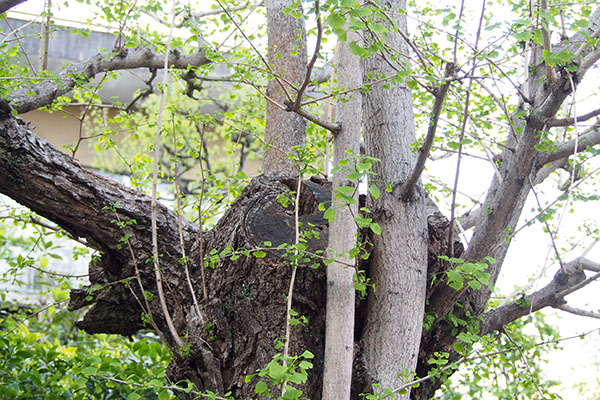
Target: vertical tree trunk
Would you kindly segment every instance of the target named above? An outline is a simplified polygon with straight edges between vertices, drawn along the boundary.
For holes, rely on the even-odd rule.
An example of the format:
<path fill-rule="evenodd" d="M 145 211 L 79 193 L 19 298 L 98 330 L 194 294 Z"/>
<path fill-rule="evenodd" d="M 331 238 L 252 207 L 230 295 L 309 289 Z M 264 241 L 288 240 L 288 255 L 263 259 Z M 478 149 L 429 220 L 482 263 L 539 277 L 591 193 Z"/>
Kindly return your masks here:
<path fill-rule="evenodd" d="M 382 190 L 383 195 L 378 199 L 370 198 L 368 205 L 373 217 L 381 226 L 382 234 L 373 237 L 374 249 L 372 256 L 370 274 L 376 290 L 369 294 L 367 323 L 362 339 L 364 360 L 367 376 L 385 388 L 394 388 L 408 380 L 397 377 L 399 373 L 414 372 L 421 338 L 425 297 L 427 264 L 427 235 L 426 216 L 424 204 L 425 196 L 419 184 L 414 192 L 402 200 Z M 370 116 L 364 120 L 364 127 L 367 155 L 382 159 L 373 167 L 377 175 L 370 181 L 384 190 L 383 181 L 395 186 L 405 181 L 409 175 L 416 158 L 410 147 L 415 141 L 414 121 L 411 92 L 404 84 L 395 84 L 388 89 L 377 83 L 364 97 L 363 114 Z M 395 75 L 395 71 L 381 58 L 376 55 L 363 60 L 364 76 L 374 77 Z M 389 9 L 389 15 L 394 16 L 400 29 L 406 30 L 406 15 L 397 12 L 397 8 L 406 9 L 406 0 L 393 0 L 385 3 Z M 407 53 L 407 45 L 395 31 L 391 28 L 385 43 L 402 55 Z"/>
<path fill-rule="evenodd" d="M 327 297 L 325 361 L 323 384 L 323 399 L 334 400 L 349 400 L 352 377 L 352 369 L 354 354 L 354 324 L 355 298 L 353 281 L 354 271 L 349 265 L 355 264 L 354 257 L 349 257 L 348 252 L 356 243 L 357 228 L 353 216 L 357 214 L 358 204 L 347 206 L 336 206 L 337 199 L 332 196 L 332 205 L 339 212 L 330 225 L 329 255 L 344 263 L 335 262 L 327 267 Z M 347 102 L 339 101 L 336 110 L 336 120 L 343 123 L 342 130 L 334 137 L 334 165 L 338 165 L 339 161 L 359 155 L 359 146 L 361 130 L 361 109 L 362 105 L 361 92 L 353 94 Z M 338 43 L 338 57 L 336 66 L 338 83 L 341 87 L 360 87 L 362 83 L 359 58 L 350 52 L 349 41 L 358 39 L 357 33 L 348 32 L 348 41 Z M 343 170 L 333 174 L 333 194 L 337 187 L 352 185 L 346 178 L 347 171 Z M 352 151 L 352 155 L 347 154 L 347 150 Z M 353 166 L 353 160 L 347 164 Z M 355 197 L 358 203 L 358 192 Z"/>
<path fill-rule="evenodd" d="M 267 96 L 282 106 L 288 100 L 295 100 L 296 92 L 289 84 L 299 85 L 305 76 L 307 64 L 306 36 L 303 18 L 294 18 L 289 13 L 285 14 L 283 10 L 293 4 L 293 0 L 267 0 L 268 61 L 276 77 L 269 82 L 267 90 Z M 282 173 L 286 175 L 294 175 L 298 172 L 293 166 L 288 154 L 292 146 L 303 146 L 305 142 L 306 126 L 306 121 L 297 114 L 283 110 L 271 101 L 267 100 L 265 138 L 266 146 L 263 159 L 263 173 L 270 174 Z"/>

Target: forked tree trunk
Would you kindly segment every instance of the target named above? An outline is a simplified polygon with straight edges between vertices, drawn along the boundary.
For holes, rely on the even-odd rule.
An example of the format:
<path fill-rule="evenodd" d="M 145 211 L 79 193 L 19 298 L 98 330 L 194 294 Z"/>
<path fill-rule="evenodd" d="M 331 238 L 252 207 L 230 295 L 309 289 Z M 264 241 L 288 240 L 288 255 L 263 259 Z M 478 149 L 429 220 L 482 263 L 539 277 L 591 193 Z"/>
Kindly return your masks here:
<path fill-rule="evenodd" d="M 379 186 L 383 195 L 378 199 L 371 198 L 367 203 L 373 217 L 381 226 L 382 234 L 373 238 L 373 248 L 370 272 L 376 290 L 369 294 L 366 327 L 362 340 L 364 361 L 367 375 L 382 387 L 392 389 L 410 380 L 415 369 L 420 342 L 425 301 L 427 269 L 427 231 L 425 207 L 425 194 L 419 185 L 408 197 L 400 199 L 385 191 L 385 183 L 390 183 L 394 187 L 406 181 L 415 163 L 416 158 L 411 146 L 416 142 L 411 91 L 403 84 L 392 84 L 388 90 L 382 84 L 376 84 L 365 94 L 363 103 L 364 127 L 367 155 L 381 159 L 373 168 L 376 174 L 369 183 Z M 363 61 L 363 69 L 366 83 L 370 77 L 391 76 L 397 74 L 386 61 L 376 55 Z M 400 29 L 406 30 L 406 15 L 396 10 L 406 8 L 406 2 L 402 0 L 386 2 Z M 399 34 L 391 29 L 385 43 L 397 50 L 397 54 L 408 54 L 407 46 Z M 399 373 L 407 373 L 405 378 L 399 377 Z"/>

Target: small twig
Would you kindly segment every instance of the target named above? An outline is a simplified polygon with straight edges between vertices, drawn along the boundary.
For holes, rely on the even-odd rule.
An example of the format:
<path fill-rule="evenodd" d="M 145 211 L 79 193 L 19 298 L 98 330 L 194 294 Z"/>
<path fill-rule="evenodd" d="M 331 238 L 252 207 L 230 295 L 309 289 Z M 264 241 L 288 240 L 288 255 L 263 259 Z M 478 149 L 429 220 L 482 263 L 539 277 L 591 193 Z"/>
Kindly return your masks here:
<path fill-rule="evenodd" d="M 47 306 L 40 309 L 35 312 L 28 315 L 24 318 L 17 321 L 17 325 L 15 326 L 10 330 L 5 332 L 0 338 L 4 338 L 13 333 L 15 329 L 22 325 L 29 319 L 33 317 L 36 317 L 44 311 L 63 303 L 68 301 L 71 300 L 67 298 L 53 303 Z"/>
<path fill-rule="evenodd" d="M 502 327 L 501 331 L 508 339 L 517 349 L 531 377 L 532 375 L 533 377 L 533 371 L 532 371 L 530 366 L 521 347 L 508 333 L 505 328 L 506 327 Z M 533 383 L 536 388 L 536 389 L 540 395 L 540 399 L 544 397 L 535 380 L 533 380 Z"/>
<path fill-rule="evenodd" d="M 460 22 L 462 18 L 464 9 L 464 0 L 462 0 L 461 3 L 460 10 L 457 22 L 457 26 L 454 37 L 453 54 L 453 64 L 456 65 L 457 63 L 458 43 L 458 39 L 460 31 Z"/>
<path fill-rule="evenodd" d="M 547 219 L 543 218 L 543 222 L 550 237 L 551 243 L 558 261 L 560 265 L 563 272 L 566 272 L 564 262 L 563 262 L 556 244 L 555 237 L 548 223 Z M 534 187 L 533 183 L 530 178 L 528 178 L 529 184 L 532 192 L 534 196 L 539 209 L 543 208 L 542 207 L 537 192 Z M 568 200 L 567 203 L 568 205 Z"/>
<path fill-rule="evenodd" d="M 289 356 L 289 344 L 291 337 L 291 322 L 290 324 L 294 287 L 298 261 L 298 247 L 300 236 L 299 219 L 300 196 L 302 181 L 302 174 L 300 174 L 298 178 L 297 188 L 295 200 L 294 214 L 295 222 L 295 245 L 294 258 L 292 264 L 292 271 L 287 298 L 286 317 L 286 329 L 283 352 L 283 365 L 287 367 L 287 360 Z M 285 386 L 287 382 L 284 381 L 281 385 L 282 389 L 282 397 L 285 392 Z"/>
<path fill-rule="evenodd" d="M 42 26 L 42 37 L 43 45 L 41 49 L 40 58 L 40 72 L 46 71 L 48 68 L 48 56 L 49 48 L 50 30 L 51 4 L 51 0 L 46 0 L 44 6 L 46 15 L 44 22 Z"/>
<path fill-rule="evenodd" d="M 333 137 L 331 131 L 327 129 L 326 134 L 324 166 L 324 170 L 325 178 L 329 178 L 330 165 L 331 161 L 331 141 Z M 329 94 L 331 97 L 334 84 L 334 80 L 336 72 L 338 68 L 337 63 L 338 57 L 338 53 L 339 42 L 335 45 L 333 60 L 334 60 L 333 65 L 329 79 Z M 326 121 L 332 123 L 333 121 L 333 111 L 334 107 L 332 102 L 327 102 L 327 110 Z"/>
<path fill-rule="evenodd" d="M 187 284 L 191 294 L 195 311 L 202 325 L 205 324 L 191 279 L 189 271 L 189 267 L 185 249 L 185 244 L 183 234 L 182 212 L 181 207 L 181 200 L 177 167 L 177 162 L 175 162 L 176 167 L 174 183 L 175 183 L 176 206 L 177 210 L 177 218 L 179 238 Z M 176 133 L 177 129 L 173 128 L 173 134 L 175 156 L 177 159 L 177 137 Z"/>
<path fill-rule="evenodd" d="M 197 19 L 209 16 L 217 15 L 225 12 L 225 11 L 221 9 L 222 10 L 214 10 L 196 13 L 192 16 Z M 240 11 L 250 7 L 253 4 L 249 1 L 245 3 L 235 7 L 230 8 L 229 11 Z M 262 1 L 257 3 L 257 5 L 261 5 L 263 3 Z"/>
<path fill-rule="evenodd" d="M 136 280 L 140 289 L 146 308 L 142 303 L 131 286 L 128 286 L 132 294 L 138 303 L 143 312 L 145 312 L 149 319 L 151 325 L 160 338 L 162 343 L 168 348 L 168 342 L 165 337 L 163 333 L 159 330 L 157 325 L 154 319 L 150 304 L 146 294 L 141 276 L 138 265 L 137 258 L 129 240 L 126 241 L 126 242 L 134 267 L 135 274 Z M 118 222 L 122 222 L 119 215 L 115 210 L 115 216 Z"/>
<path fill-rule="evenodd" d="M 204 301 L 206 302 L 208 301 L 208 297 L 205 274 L 204 251 L 204 238 L 202 218 L 202 206 L 204 193 L 205 183 L 204 169 L 202 165 L 202 159 L 200 160 L 201 187 L 198 206 L 198 217 L 200 248 L 199 250 L 200 254 L 201 275 Z M 208 162 L 208 152 L 206 151 L 204 135 L 204 127 L 200 128 L 197 124 L 197 128 L 200 131 L 201 143 L 202 148 L 204 149 L 207 155 L 206 162 L 210 170 L 210 165 Z M 201 158 L 202 149 L 199 152 L 199 157 Z"/>
<path fill-rule="evenodd" d="M 162 116 L 165 106 L 166 88 L 168 77 L 168 72 L 170 47 L 173 30 L 173 25 L 171 25 L 170 33 L 167 39 L 164 61 L 163 85 L 161 89 L 160 105 L 158 110 L 157 131 L 154 152 L 153 178 L 151 204 L 152 216 L 151 214 L 152 248 L 153 262 L 154 266 L 156 283 L 161 307 L 169 330 L 172 338 L 179 348 L 183 348 L 184 344 L 175 327 L 169 311 L 166 302 L 162 281 L 162 276 L 159 263 L 158 239 L 157 216 L 158 207 L 157 200 L 158 172 L 158 166 L 160 155 L 160 151 L 162 128 Z M 175 15 L 173 3 L 172 12 L 174 21 Z"/>
<path fill-rule="evenodd" d="M 121 384 L 130 385 L 145 388 L 149 386 L 135 382 L 127 381 L 103 375 L 95 375 L 95 377 L 110 381 Z M 215 393 L 208 394 L 202 393 L 195 391 L 191 391 L 194 395 L 217 400 L 229 400 L 229 398 L 222 397 L 214 394 Z M 159 388 L 175 391 L 185 392 L 187 394 L 191 393 L 188 388 L 181 388 L 177 386 L 171 385 L 164 385 Z"/>
<path fill-rule="evenodd" d="M 567 304 L 562 304 L 564 305 L 558 305 L 553 307 L 555 308 L 575 315 L 599 319 L 600 319 L 600 313 L 598 313 L 591 311 L 584 310 L 566 305 Z"/>
<path fill-rule="evenodd" d="M 448 257 L 454 257 L 454 236 L 456 196 L 457 192 L 460 168 L 462 158 L 463 140 L 467 121 L 469 117 L 468 110 L 470 102 L 470 89 L 474 79 L 470 79 L 465 100 L 464 110 L 462 118 L 463 118 L 460 131 L 459 140 L 459 144 L 456 170 L 452 194 L 449 228 L 448 233 Z M 486 1 L 484 0 L 482 5 L 475 42 L 473 50 L 476 55 L 481 34 L 481 30 L 486 6 Z M 477 57 L 473 56 L 471 71 L 475 70 L 477 63 Z"/>
<path fill-rule="evenodd" d="M 441 374 L 464 363 L 468 362 L 500 355 L 514 351 L 519 349 L 514 347 L 483 354 L 470 357 L 463 357 L 440 370 L 438 374 L 429 375 L 404 384 L 396 388 L 385 394 L 382 398 L 383 399 L 389 398 L 402 391 L 408 388 L 427 381 L 437 378 Z M 555 344 L 569 340 L 575 339 L 579 339 L 582 337 L 587 336 L 600 330 L 600 328 L 597 328 L 590 331 L 577 335 L 546 341 L 544 341 L 533 344 L 534 347 L 539 347 L 551 344 Z"/>
<path fill-rule="evenodd" d="M 312 114 L 300 108 L 301 109 L 294 110 L 294 112 L 319 126 L 330 131 L 335 135 L 340 131 L 341 125 L 327 121 L 323 120 Z"/>

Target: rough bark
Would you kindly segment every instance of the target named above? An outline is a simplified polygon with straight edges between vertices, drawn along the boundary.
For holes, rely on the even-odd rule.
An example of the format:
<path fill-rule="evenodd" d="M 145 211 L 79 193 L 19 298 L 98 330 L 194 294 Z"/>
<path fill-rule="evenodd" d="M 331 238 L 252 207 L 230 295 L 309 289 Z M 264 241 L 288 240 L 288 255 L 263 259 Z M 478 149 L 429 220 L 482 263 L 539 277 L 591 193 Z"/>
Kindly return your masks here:
<path fill-rule="evenodd" d="M 170 337 L 156 296 L 150 302 L 150 314 L 175 354 L 169 368 L 169 375 L 174 382 L 189 378 L 200 389 L 223 393 L 231 390 L 236 398 L 253 397 L 255 381 L 245 384 L 244 377 L 265 366 L 275 353 L 274 340 L 283 336 L 285 325 L 286 294 L 291 270 L 279 250 L 268 251 L 264 259 L 241 256 L 234 260 L 229 257 L 215 258 L 212 249 L 218 254 L 227 249 L 253 249 L 268 240 L 275 246 L 286 240 L 293 225 L 293 216 L 277 201 L 277 197 L 289 189 L 286 180 L 270 180 L 262 177 L 256 179 L 243 193 L 214 229 L 204 234 L 207 262 L 215 267 L 207 270 L 209 301 L 200 303 L 201 317 L 194 312 L 182 265 L 176 214 L 160 206 L 158 229 L 160 262 L 171 314 L 178 332 L 190 346 L 190 355 L 182 358 Z M 78 326 L 91 333 L 115 333 L 129 336 L 146 327 L 142 320 L 144 298 L 136 278 L 136 266 L 140 272 L 140 281 L 146 293 L 157 293 L 151 264 L 150 225 L 150 198 L 106 178 L 80 168 L 74 161 L 31 133 L 12 116 L 0 120 L 0 191 L 58 224 L 102 253 L 90 266 L 90 285 L 99 285 L 100 289 L 82 289 L 71 292 L 71 309 L 92 305 Z M 309 327 L 297 326 L 292 329 L 291 355 L 307 349 L 315 354 L 315 366 L 303 388 L 308 396 L 319 398 L 321 388 L 325 308 L 325 271 L 305 263 L 298 268 L 293 309 L 309 319 Z M 307 181 L 301 200 L 301 223 L 321 232 L 322 240 L 309 241 L 309 251 L 315 252 L 326 247 L 327 227 L 316 206 L 329 198 L 329 189 L 323 190 L 318 183 Z M 196 225 L 184 221 L 184 237 L 194 289 L 200 289 L 199 231 Z M 137 221 L 122 228 L 117 222 Z"/>
<path fill-rule="evenodd" d="M 410 147 L 416 141 L 411 92 L 404 84 L 396 84 L 387 89 L 380 85 L 373 85 L 363 100 L 364 127 L 366 146 L 366 155 L 381 159 L 374 166 L 375 178 L 370 183 L 379 185 L 382 195 L 378 200 L 371 198 L 367 205 L 376 221 L 381 225 L 382 234 L 373 237 L 373 248 L 370 274 L 376 290 L 369 294 L 366 327 L 362 339 L 364 363 L 368 376 L 384 388 L 393 388 L 412 378 L 411 374 L 415 369 L 421 335 L 425 298 L 427 271 L 427 232 L 425 208 L 425 195 L 419 184 L 411 194 L 400 200 L 386 190 L 381 181 L 388 182 L 393 186 L 401 185 L 409 176 L 416 159 Z M 371 77 L 396 75 L 395 71 L 380 57 L 374 56 L 363 61 L 363 74 L 367 83 Z M 398 8 L 405 9 L 406 1 L 389 1 L 385 2 L 400 28 L 406 30 L 406 14 L 395 12 Z M 391 30 L 385 43 L 404 55 L 408 49 L 400 34 Z M 399 378 L 398 373 L 409 373 L 405 378 Z"/>
<path fill-rule="evenodd" d="M 182 265 L 176 214 L 161 206 L 158 219 L 160 262 L 170 306 L 177 330 L 190 345 L 189 356 L 181 358 L 168 335 L 157 299 L 150 300 L 150 311 L 156 324 L 175 353 L 168 374 L 175 381 L 188 378 L 202 390 L 207 389 L 223 393 L 231 389 L 237 398 L 251 398 L 255 381 L 245 384 L 244 377 L 265 366 L 275 352 L 272 340 L 282 337 L 285 327 L 285 298 L 291 269 L 282 258 L 284 250 L 270 249 L 264 259 L 242 256 L 235 260 L 217 255 L 228 249 L 253 249 L 270 241 L 273 247 L 290 242 L 293 235 L 293 211 L 283 207 L 276 198 L 295 184 L 295 179 L 257 177 L 244 191 L 215 227 L 204 234 L 207 264 L 215 267 L 207 269 L 209 300 L 200 304 L 202 316 L 195 314 Z M 0 191 L 58 224 L 73 235 L 86 240 L 90 247 L 103 253 L 90 264 L 90 287 L 71 291 L 70 309 L 92 305 L 77 326 L 91 333 L 115 333 L 130 336 L 140 329 L 153 328 L 142 321 L 145 305 L 136 275 L 137 266 L 143 288 L 148 293 L 156 293 L 154 272 L 151 266 L 150 197 L 82 168 L 73 160 L 27 130 L 23 121 L 6 115 L 0 121 Z M 321 397 L 324 339 L 326 277 L 324 268 L 313 269 L 306 262 L 298 269 L 293 308 L 309 320 L 307 327 L 295 326 L 292 336 L 292 355 L 307 348 L 316 355 L 309 381 L 303 388 L 307 397 L 317 400 Z M 309 241 L 309 251 L 313 253 L 326 248 L 328 229 L 316 205 L 332 198 L 326 183 L 318 181 L 305 181 L 301 198 L 301 222 L 319 232 L 319 237 Z M 199 229 L 195 224 L 184 221 L 184 240 L 195 291 L 200 289 Z M 439 251 L 428 258 L 439 265 L 438 255 L 447 252 L 445 241 L 448 221 L 432 206 L 430 219 L 430 251 Z M 118 223 L 136 220 L 121 228 Z M 364 326 L 364 321 L 358 320 L 359 327 Z M 431 263 L 431 268 L 444 268 Z"/>
<path fill-rule="evenodd" d="M 357 242 L 357 227 L 354 218 L 358 211 L 358 189 L 354 196 L 356 201 L 355 205 L 344 205 L 339 199 L 332 197 L 331 204 L 337 211 L 336 217 L 330 225 L 330 231 L 328 252 L 330 257 L 334 257 L 343 263 L 337 261 L 327 266 L 327 319 L 324 375 L 323 380 L 323 399 L 350 400 L 354 351 L 354 331 L 355 291 L 353 282 L 355 271 L 350 265 L 355 265 L 355 257 L 350 257 L 348 252 Z M 340 165 L 339 161 L 350 159 L 348 166 L 352 171 L 355 161 L 351 155 L 358 156 L 361 133 L 361 113 L 355 111 L 361 109 L 362 101 L 360 93 L 356 93 L 348 99 L 338 102 L 336 109 L 336 120 L 344 123 L 341 130 L 334 138 L 334 165 Z M 359 87 L 363 84 L 360 73 L 360 63 L 358 57 L 352 54 L 349 47 L 349 41 L 359 39 L 356 33 L 348 32 L 348 41 L 338 43 L 336 68 L 339 86 L 344 87 Z M 332 191 L 341 186 L 355 186 L 358 182 L 349 182 L 346 177 L 348 171 L 344 169 L 332 175 Z"/>
<path fill-rule="evenodd" d="M 269 82 L 267 90 L 267 96 L 271 101 L 267 100 L 266 115 L 265 140 L 266 146 L 263 157 L 263 174 L 275 174 L 280 173 L 292 176 L 298 172 L 297 168 L 292 165 L 293 161 L 289 159 L 288 154 L 293 146 L 303 146 L 305 142 L 306 130 L 306 119 L 293 112 L 283 110 L 280 106 L 285 106 L 286 101 L 294 101 L 296 93 L 292 85 L 298 86 L 304 79 L 307 67 L 306 35 L 303 18 L 295 18 L 289 14 L 284 14 L 283 10 L 295 2 L 289 0 L 266 0 L 267 18 L 268 48 L 268 62 L 276 77 Z"/>

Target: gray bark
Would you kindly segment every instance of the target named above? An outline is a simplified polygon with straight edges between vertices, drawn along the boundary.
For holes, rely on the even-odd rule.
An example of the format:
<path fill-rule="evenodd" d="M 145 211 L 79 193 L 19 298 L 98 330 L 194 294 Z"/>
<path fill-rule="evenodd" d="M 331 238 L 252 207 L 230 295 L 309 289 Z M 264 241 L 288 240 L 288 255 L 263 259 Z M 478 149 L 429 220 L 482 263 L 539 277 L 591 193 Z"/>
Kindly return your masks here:
<path fill-rule="evenodd" d="M 71 65 L 58 75 L 55 79 L 24 87 L 13 92 L 8 96 L 8 100 L 12 107 L 21 114 L 51 104 L 56 98 L 69 92 L 76 86 L 86 82 L 97 74 L 104 72 L 140 68 L 151 68 L 158 69 L 163 68 L 165 56 L 157 53 L 147 47 L 139 47 L 134 49 L 122 49 L 116 54 L 111 55 L 99 54 L 81 63 Z M 174 68 L 185 69 L 191 66 L 199 66 L 209 63 L 204 51 L 189 55 L 183 55 L 173 52 L 169 55 L 169 66 Z"/>
<path fill-rule="evenodd" d="M 374 85 L 364 97 L 363 108 L 366 155 L 382 159 L 372 168 L 376 174 L 371 183 L 380 186 L 382 196 L 377 200 L 371 199 L 367 204 L 382 230 L 382 235 L 373 237 L 374 248 L 371 257 L 370 274 L 376 289 L 368 296 L 368 313 L 365 331 L 362 338 L 364 360 L 367 374 L 383 388 L 392 388 L 400 385 L 405 379 L 399 378 L 398 373 L 409 372 L 406 380 L 410 380 L 415 369 L 421 334 L 425 299 L 427 268 L 427 232 L 424 194 L 419 183 L 413 191 L 401 200 L 386 192 L 382 182 L 388 182 L 394 186 L 401 185 L 408 177 L 416 160 L 410 146 L 416 141 L 411 92 L 403 83 L 386 89 L 381 85 Z M 363 60 L 364 76 L 394 75 L 395 71 L 380 57 L 374 56 Z M 405 9 L 406 1 L 387 1 L 390 6 L 390 15 L 394 15 L 400 29 L 406 29 L 406 14 L 395 12 L 397 8 Z M 403 55 L 409 50 L 399 34 L 390 30 L 386 43 Z"/>
<path fill-rule="evenodd" d="M 549 159 L 547 154 L 538 152 L 534 146 L 539 143 L 543 130 L 548 128 L 547 123 L 555 118 L 557 112 L 565 100 L 572 92 L 568 74 L 557 74 L 557 81 L 546 85 L 545 76 L 547 69 L 544 63 L 538 63 L 525 84 L 532 104 L 520 104 L 521 109 L 527 107 L 528 115 L 512 121 L 512 126 L 501 156 L 502 164 L 500 170 L 501 180 L 495 175 L 482 208 L 487 211 L 479 213 L 473 236 L 462 259 L 482 261 L 487 256 L 493 257 L 497 262 L 488 266 L 487 272 L 491 274 L 490 284 L 495 284 L 501 269 L 512 238 L 510 234 L 514 231 L 529 193 L 538 173 Z M 444 279 L 433 286 L 431 298 L 426 311 L 436 316 L 437 320 L 433 327 L 423 335 L 418 369 L 419 375 L 424 376 L 429 368 L 427 361 L 436 350 L 453 353 L 452 346 L 455 340 L 451 333 L 452 327 L 442 320 L 458 302 L 464 306 L 464 312 L 468 312 L 474 317 L 482 314 L 491 294 L 490 288 L 485 287 L 480 290 L 474 290 L 467 287 L 463 290 L 457 291 L 446 285 Z M 573 82 L 579 82 L 590 67 L 589 62 L 597 61 L 600 52 L 589 46 L 578 48 L 579 44 L 585 35 L 593 35 L 600 27 L 600 8 L 592 14 L 588 27 L 567 40 L 560 50 L 565 49 L 574 54 L 578 51 L 583 61 L 580 68 L 573 77 Z M 423 385 L 416 390 L 416 398 L 430 398 L 439 384 L 439 382 Z M 541 48 L 539 50 L 536 60 L 540 59 Z M 572 142 L 569 148 L 574 149 Z"/>
<path fill-rule="evenodd" d="M 354 352 L 354 329 L 355 291 L 353 283 L 354 269 L 347 265 L 355 265 L 355 257 L 349 257 L 348 252 L 357 242 L 357 229 L 354 217 L 358 211 L 358 189 L 354 197 L 357 203 L 353 205 L 339 205 L 340 200 L 332 197 L 332 206 L 339 212 L 330 225 L 329 245 L 328 247 L 329 257 L 334 257 L 344 263 L 335 262 L 327 266 L 327 304 L 325 362 L 323 382 L 323 398 L 334 400 L 350 400 Z M 338 165 L 338 161 L 358 156 L 361 133 L 361 114 L 362 100 L 360 92 L 356 92 L 346 101 L 338 101 L 336 109 L 336 120 L 344 123 L 341 130 L 334 138 L 334 166 Z M 348 32 L 348 41 L 338 43 L 336 68 L 339 86 L 344 87 L 360 87 L 362 83 L 359 58 L 350 52 L 349 41 L 358 39 L 357 33 Z M 348 171 L 342 170 L 333 175 L 333 194 L 338 186 L 354 186 L 358 182 L 349 182 L 346 178 Z M 352 168 L 354 159 L 347 164 Z M 347 150 L 351 151 L 352 155 L 347 154 Z"/>
<path fill-rule="evenodd" d="M 286 101 L 294 101 L 296 93 L 292 85 L 298 86 L 304 79 L 307 68 L 306 36 L 303 18 L 295 18 L 288 14 L 284 14 L 283 10 L 293 4 L 293 0 L 266 0 L 267 11 L 268 61 L 271 68 L 279 79 L 275 78 L 269 82 L 266 96 L 281 105 L 285 105 Z M 266 147 L 264 152 L 262 169 L 264 174 L 275 174 L 279 173 L 290 176 L 296 175 L 299 171 L 292 165 L 293 161 L 289 159 L 288 154 L 293 146 L 303 146 L 305 142 L 306 130 L 306 120 L 302 117 L 293 112 L 283 110 L 271 101 L 267 100 L 266 113 L 265 141 Z M 285 90 L 290 95 L 291 99 L 287 97 Z"/>

